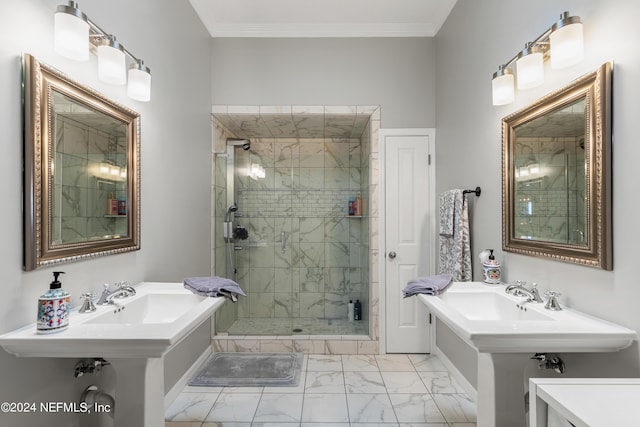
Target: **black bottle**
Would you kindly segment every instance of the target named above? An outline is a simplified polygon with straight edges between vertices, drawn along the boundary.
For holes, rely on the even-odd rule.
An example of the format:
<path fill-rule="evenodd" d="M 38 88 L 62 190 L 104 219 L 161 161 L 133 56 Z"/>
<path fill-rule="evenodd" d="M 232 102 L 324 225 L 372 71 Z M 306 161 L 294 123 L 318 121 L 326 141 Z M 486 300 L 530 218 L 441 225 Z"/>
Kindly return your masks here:
<path fill-rule="evenodd" d="M 357 320 L 362 320 L 362 307 L 361 303 L 358 298 L 354 305 L 354 320 L 359 321 Z"/>

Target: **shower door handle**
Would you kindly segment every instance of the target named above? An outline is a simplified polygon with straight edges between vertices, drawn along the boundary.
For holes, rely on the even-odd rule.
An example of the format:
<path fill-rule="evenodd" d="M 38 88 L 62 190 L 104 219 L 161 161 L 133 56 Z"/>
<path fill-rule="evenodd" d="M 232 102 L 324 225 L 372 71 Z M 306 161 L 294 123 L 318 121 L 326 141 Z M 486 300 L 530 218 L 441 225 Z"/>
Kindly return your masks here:
<path fill-rule="evenodd" d="M 388 255 L 389 259 L 393 260 L 394 259 L 395 259 L 397 255 L 395 251 L 390 251 Z"/>

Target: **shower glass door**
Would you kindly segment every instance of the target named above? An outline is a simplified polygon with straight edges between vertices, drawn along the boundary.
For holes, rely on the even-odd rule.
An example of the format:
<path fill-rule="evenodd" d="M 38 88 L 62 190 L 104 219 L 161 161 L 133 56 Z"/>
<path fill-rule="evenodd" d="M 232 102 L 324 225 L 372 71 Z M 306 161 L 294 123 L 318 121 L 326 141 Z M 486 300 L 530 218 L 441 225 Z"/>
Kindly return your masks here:
<path fill-rule="evenodd" d="M 216 182 L 216 199 L 221 198 L 226 202 L 217 202 L 216 209 L 230 219 L 233 238 L 228 242 L 216 242 L 217 275 L 223 269 L 226 276 L 235 279 L 248 295 L 233 306 L 235 317 L 232 321 L 217 320 L 216 329 L 234 335 L 326 335 L 368 334 L 368 321 L 348 321 L 348 302 L 359 300 L 364 307 L 368 301 L 368 250 L 369 234 L 366 216 L 349 216 L 348 200 L 369 190 L 362 182 L 361 147 L 360 138 L 252 138 L 249 151 L 234 145 L 225 156 L 216 159 L 216 167 L 224 166 L 227 172 L 217 171 L 217 177 L 226 182 L 224 188 Z M 217 221 L 226 222 L 216 214 Z"/>

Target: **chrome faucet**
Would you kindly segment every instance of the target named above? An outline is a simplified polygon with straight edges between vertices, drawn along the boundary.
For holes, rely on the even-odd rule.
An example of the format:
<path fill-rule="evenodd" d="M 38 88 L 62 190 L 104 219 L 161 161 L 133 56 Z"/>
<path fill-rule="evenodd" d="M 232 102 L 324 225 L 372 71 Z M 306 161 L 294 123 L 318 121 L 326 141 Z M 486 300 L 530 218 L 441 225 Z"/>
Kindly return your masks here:
<path fill-rule="evenodd" d="M 80 313 L 90 313 L 96 311 L 97 309 L 94 303 L 94 300 L 97 294 L 89 292 L 88 293 L 84 293 L 81 295 L 82 301 L 82 305 L 80 309 L 79 310 Z"/>
<path fill-rule="evenodd" d="M 114 304 L 114 299 L 125 298 L 136 294 L 136 290 L 126 282 L 118 282 L 114 285 L 118 288 L 114 291 L 109 291 L 109 284 L 103 284 L 104 288 L 102 293 L 97 303 L 99 305 L 103 305 Z"/>
<path fill-rule="evenodd" d="M 537 289 L 537 284 L 533 283 L 531 289 L 525 288 L 526 282 L 520 281 L 515 281 L 514 284 L 508 285 L 505 290 L 506 294 L 511 294 L 515 296 L 522 296 L 527 298 L 527 302 L 531 302 L 542 303 L 543 299 L 541 298 Z"/>

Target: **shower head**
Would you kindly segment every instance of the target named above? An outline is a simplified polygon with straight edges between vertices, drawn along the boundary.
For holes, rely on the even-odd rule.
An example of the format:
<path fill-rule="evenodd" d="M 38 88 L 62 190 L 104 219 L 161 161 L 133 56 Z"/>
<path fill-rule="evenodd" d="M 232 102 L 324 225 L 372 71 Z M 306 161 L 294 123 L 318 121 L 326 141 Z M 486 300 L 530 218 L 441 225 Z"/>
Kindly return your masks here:
<path fill-rule="evenodd" d="M 244 151 L 248 151 L 251 147 L 251 143 L 249 139 L 245 138 L 227 138 L 226 143 L 227 141 L 227 145 L 234 146 L 241 146 Z"/>
<path fill-rule="evenodd" d="M 237 205 L 235 202 L 231 205 L 230 205 L 227 211 L 225 218 L 225 222 L 229 222 L 230 220 L 231 213 L 233 213 L 237 211 L 238 209 Z"/>

